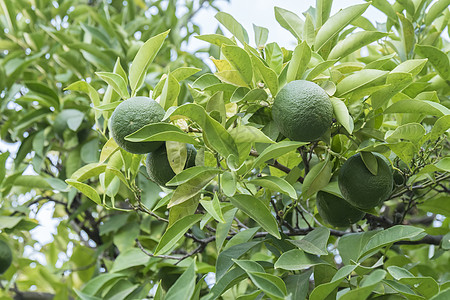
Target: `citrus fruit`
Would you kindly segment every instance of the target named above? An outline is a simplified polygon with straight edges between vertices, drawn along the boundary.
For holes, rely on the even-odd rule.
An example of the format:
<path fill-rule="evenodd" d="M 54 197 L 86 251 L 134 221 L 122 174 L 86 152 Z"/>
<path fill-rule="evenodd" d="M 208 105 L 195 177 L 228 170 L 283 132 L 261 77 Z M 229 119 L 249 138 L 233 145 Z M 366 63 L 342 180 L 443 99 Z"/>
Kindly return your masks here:
<path fill-rule="evenodd" d="M 324 134 L 329 129 L 332 122 L 333 112 L 333 108 L 328 95 L 322 88 L 315 83 L 303 80 L 296 80 L 287 84 L 279 91 L 274 100 L 272 111 L 272 117 L 280 132 L 285 136 L 292 140 L 304 142 L 308 142 L 316 140 Z"/>
<path fill-rule="evenodd" d="M 347 227 L 359 221 L 364 217 L 365 213 L 359 210 L 351 205 L 343 199 L 337 196 L 323 191 L 318 191 L 316 199 L 316 205 L 319 213 L 323 220 L 333 226 L 338 227 Z"/>
<path fill-rule="evenodd" d="M 111 134 L 113 138 L 119 146 L 128 152 L 138 154 L 144 154 L 155 150 L 162 145 L 162 142 L 134 142 L 126 141 L 125 137 L 143 127 L 149 124 L 160 122 L 163 118 L 165 114 L 164 110 L 157 102 L 150 98 L 146 97 L 134 97 L 124 101 L 117 106 L 110 118 L 110 126 Z"/>
<path fill-rule="evenodd" d="M 12 253 L 10 248 L 8 244 L 5 242 L 1 240 L 0 241 L 0 274 L 3 274 L 10 266 L 12 262 Z"/>
<path fill-rule="evenodd" d="M 172 179 L 175 175 L 172 169 L 168 160 L 166 147 L 164 145 L 152 152 L 147 155 L 146 166 L 147 172 L 151 180 L 161 186 L 169 188 L 176 188 L 174 187 L 167 187 L 166 183 Z M 186 144 L 187 152 L 187 157 L 185 165 L 185 169 L 191 167 L 195 165 L 195 159 L 197 151 L 191 144 Z"/>
<path fill-rule="evenodd" d="M 374 175 L 368 170 L 363 161 L 359 152 L 348 159 L 341 168 L 338 177 L 338 182 L 340 190 L 345 200 L 355 207 L 362 209 L 369 209 L 379 205 L 389 197 L 393 187 L 393 175 L 390 167 L 382 157 L 378 154 L 374 153 L 378 164 L 378 168 L 377 175 Z"/>

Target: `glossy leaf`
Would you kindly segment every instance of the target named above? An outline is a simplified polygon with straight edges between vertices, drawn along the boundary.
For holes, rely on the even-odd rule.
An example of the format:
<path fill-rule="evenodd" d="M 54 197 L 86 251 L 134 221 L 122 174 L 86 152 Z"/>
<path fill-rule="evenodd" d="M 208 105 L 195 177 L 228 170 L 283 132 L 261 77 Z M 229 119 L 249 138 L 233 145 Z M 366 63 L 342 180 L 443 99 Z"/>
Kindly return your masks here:
<path fill-rule="evenodd" d="M 340 11 L 328 19 L 322 26 L 317 33 L 314 46 L 314 50 L 317 52 L 329 41 L 335 36 L 343 29 L 355 19 L 363 14 L 366 9 L 368 8 L 369 4 L 360 4 L 358 5 L 350 6 Z"/>
<path fill-rule="evenodd" d="M 232 204 L 241 210 L 249 216 L 259 224 L 263 228 L 268 232 L 279 239 L 281 238 L 276 220 L 267 207 L 258 199 L 254 197 L 249 195 L 241 194 L 230 198 Z"/>
<path fill-rule="evenodd" d="M 249 39 L 247 31 L 245 30 L 243 26 L 236 21 L 236 19 L 229 14 L 224 12 L 218 12 L 215 16 L 216 19 L 235 36 L 242 44 L 249 43 Z"/>
<path fill-rule="evenodd" d="M 66 183 L 74 187 L 89 198 L 90 199 L 96 203 L 96 204 L 101 205 L 101 200 L 99 195 L 95 189 L 88 185 L 77 181 L 72 179 L 68 179 L 67 178 Z"/>
<path fill-rule="evenodd" d="M 274 266 L 281 269 L 288 270 L 303 270 L 319 264 L 326 264 L 326 262 L 316 256 L 305 252 L 299 249 L 294 249 L 283 253 L 276 262 Z"/>
<path fill-rule="evenodd" d="M 332 161 L 326 160 L 319 163 L 312 168 L 309 173 L 305 176 L 302 188 L 302 192 L 304 199 L 308 198 L 326 186 L 329 182 L 331 178 L 332 174 Z"/>
<path fill-rule="evenodd" d="M 196 277 L 195 270 L 195 260 L 189 266 L 183 273 L 168 290 L 164 298 L 166 300 L 178 300 L 183 298 L 188 300 L 193 295 L 195 288 Z"/>
<path fill-rule="evenodd" d="M 301 78 L 303 74 L 306 69 L 311 58 L 311 50 L 308 45 L 304 40 L 303 42 L 296 46 L 292 55 L 292 58 L 289 63 L 287 72 L 286 79 L 288 83 Z"/>
<path fill-rule="evenodd" d="M 350 115 L 348 111 L 347 107 L 343 101 L 337 98 L 333 97 L 330 98 L 330 99 L 333 106 L 333 110 L 334 114 L 335 115 L 337 120 L 347 131 L 347 132 L 351 134 L 353 132 L 354 126 L 353 120 Z"/>
<path fill-rule="evenodd" d="M 137 53 L 130 67 L 129 74 L 129 80 L 132 93 L 133 96 L 142 84 L 144 80 L 145 75 L 149 66 L 152 62 L 161 48 L 165 39 L 169 32 L 170 31 L 166 31 L 151 38 L 144 43 Z"/>
<path fill-rule="evenodd" d="M 253 179 L 247 182 L 249 183 L 263 187 L 269 190 L 270 190 L 286 194 L 287 195 L 293 199 L 297 199 L 297 194 L 294 188 L 285 180 L 279 177 L 273 176 L 263 176 L 265 177 L 261 177 Z"/>
<path fill-rule="evenodd" d="M 155 250 L 154 255 L 159 255 L 167 253 L 184 235 L 191 227 L 201 219 L 202 215 L 196 214 L 192 215 L 186 216 L 177 221 L 171 226 L 169 227 L 161 238 Z"/>
<path fill-rule="evenodd" d="M 295 38 L 299 41 L 303 40 L 302 39 L 302 35 L 304 23 L 303 20 L 294 13 L 288 10 L 284 9 L 280 7 L 274 7 L 275 17 L 278 23 L 284 28 L 291 32 Z"/>

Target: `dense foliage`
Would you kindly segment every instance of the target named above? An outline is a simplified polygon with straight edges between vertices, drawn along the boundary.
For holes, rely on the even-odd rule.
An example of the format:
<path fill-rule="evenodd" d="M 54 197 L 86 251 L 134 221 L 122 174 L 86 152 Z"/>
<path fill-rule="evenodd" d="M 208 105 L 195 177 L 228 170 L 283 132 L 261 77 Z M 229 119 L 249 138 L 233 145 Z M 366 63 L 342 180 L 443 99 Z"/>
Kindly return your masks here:
<path fill-rule="evenodd" d="M 16 153 L 0 153 L 0 239 L 8 243 L 13 252 L 13 263 L 0 278 L 2 299 L 39 297 L 43 299 L 219 299 L 374 299 L 447 299 L 450 294 L 450 165 L 448 131 L 450 127 L 449 0 L 398 0 L 392 5 L 383 0 L 348 7 L 330 16 L 332 0 L 320 0 L 301 16 L 275 6 L 275 19 L 299 41 L 293 50 L 268 41 L 269 29 L 254 25 L 254 41 L 250 42 L 249 33 L 230 14 L 218 12 L 215 19 L 229 32 L 194 36 L 210 44 L 206 49 L 215 68 L 212 72 L 205 61 L 180 49 L 200 30 L 191 20 L 203 6 L 214 6 L 213 1 L 84 1 L 70 0 L 52 1 L 0 0 L 2 30 L 0 34 L 1 140 L 18 146 Z M 325 192 L 336 198 L 343 198 L 337 179 L 345 160 L 358 153 L 369 172 L 377 175 L 380 155 L 389 163 L 396 183 L 384 204 L 364 211 L 364 218 L 351 226 L 335 228 L 322 219 L 316 205 L 316 194 Z M 333 125 L 318 139 L 311 142 L 290 141 L 281 134 L 271 115 L 274 98 L 285 85 L 298 79 L 317 83 L 330 97 L 333 108 Z M 162 188 L 150 180 L 146 170 L 145 155 L 126 152 L 111 137 L 109 122 L 114 109 L 124 100 L 137 96 L 149 96 L 159 102 L 166 112 L 162 122 L 152 123 L 125 137 L 131 142 L 163 142 L 174 177 Z M 59 222 L 53 241 L 41 246 L 30 232 L 38 224 L 32 217 L 47 204 L 54 204 L 53 217 Z M 385 13 L 386 21 L 375 25 L 362 16 L 370 5 Z M 187 143 L 197 150 L 194 166 L 186 169 Z M 45 261 L 31 257 L 27 248 L 44 255 Z"/>

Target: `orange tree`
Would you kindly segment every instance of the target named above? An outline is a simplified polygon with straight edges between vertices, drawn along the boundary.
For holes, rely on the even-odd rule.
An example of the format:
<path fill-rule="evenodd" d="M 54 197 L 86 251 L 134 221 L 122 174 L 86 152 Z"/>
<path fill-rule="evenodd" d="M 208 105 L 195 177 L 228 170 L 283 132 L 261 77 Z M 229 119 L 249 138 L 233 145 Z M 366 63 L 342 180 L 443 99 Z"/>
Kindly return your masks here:
<path fill-rule="evenodd" d="M 347 7 L 330 17 L 332 0 L 319 0 L 302 16 L 275 6 L 275 19 L 299 41 L 292 50 L 267 41 L 269 29 L 254 25 L 254 41 L 250 42 L 248 32 L 230 15 L 219 11 L 215 19 L 233 35 L 229 38 L 220 33 L 195 36 L 208 43 L 214 72 L 203 71 L 186 58 L 185 64 L 161 62 L 173 31 L 155 30 L 127 64 L 120 57 L 108 66 L 89 65 L 96 73 L 94 81 L 66 79 L 64 97 L 78 99 L 87 94 L 91 100 L 85 107 L 91 121 L 78 124 L 95 125 L 87 144 L 64 154 L 53 167 L 60 167 L 59 173 L 42 167 L 35 176 L 21 175 L 25 166 L 35 163 L 43 149 L 49 149 L 45 138 L 29 140 L 28 146 L 34 157 L 26 157 L 7 170 L 2 184 L 4 231 L 14 233 L 9 237 L 2 235 L 11 245 L 30 240 L 27 230 L 33 225 L 18 195 L 32 188 L 32 203 L 57 202 L 55 216 L 62 218 L 55 240 L 42 249 L 49 263 L 37 266 L 16 249 L 12 265 L 2 277 L 2 284 L 15 292 L 38 285 L 26 272 L 44 277 L 50 284 L 38 286 L 40 290 L 60 295 L 64 292 L 83 299 L 134 299 L 139 298 L 170 299 L 306 299 L 354 299 L 381 298 L 447 299 L 450 293 L 449 175 L 450 80 L 448 23 L 450 19 L 449 1 L 376 1 Z M 129 143 L 141 144 L 159 142 L 161 146 L 147 155 L 130 153 L 118 146 L 117 137 L 109 129 L 112 112 L 122 103 L 134 103 L 137 96 L 151 104 L 157 101 L 166 114 L 123 137 Z M 36 128 L 27 134 L 63 136 L 64 145 L 74 139 L 72 115 L 61 120 L 68 128 L 54 127 Z M 375 26 L 362 15 L 370 5 L 384 13 L 387 21 Z M 143 109 L 122 115 L 123 131 L 137 122 Z M 156 172 L 164 172 L 163 187 L 154 183 Z M 30 115 L 46 102 L 33 100 Z M 78 49 L 86 62 L 93 58 L 85 49 Z M 68 254 L 66 243 L 69 239 L 76 247 Z M 98 92 L 99 78 L 106 83 L 102 93 Z M 10 133 L 18 132 L 17 126 L 3 126 Z M 80 240 L 68 237 L 71 231 L 79 232 Z M 161 78 L 148 70 L 162 70 Z M 41 83 L 40 96 L 47 86 Z"/>

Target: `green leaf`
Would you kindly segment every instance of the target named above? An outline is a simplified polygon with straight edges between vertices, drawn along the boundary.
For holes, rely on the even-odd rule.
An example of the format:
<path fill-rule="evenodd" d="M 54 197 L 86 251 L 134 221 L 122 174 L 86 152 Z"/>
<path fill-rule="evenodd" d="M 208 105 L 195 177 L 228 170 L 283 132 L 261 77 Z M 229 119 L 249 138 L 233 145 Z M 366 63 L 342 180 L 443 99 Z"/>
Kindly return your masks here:
<path fill-rule="evenodd" d="M 165 145 L 167 152 L 167 158 L 171 167 L 175 174 L 179 174 L 184 168 L 186 163 L 187 157 L 187 151 L 186 144 L 184 143 L 177 142 L 171 141 L 167 141 Z"/>
<path fill-rule="evenodd" d="M 339 41 L 335 47 L 331 51 L 328 57 L 329 60 L 337 59 L 341 59 L 354 52 L 388 35 L 387 33 L 375 31 L 362 31 L 353 33 L 348 36 L 343 40 Z"/>
<path fill-rule="evenodd" d="M 130 268 L 138 266 L 143 266 L 148 264 L 150 257 L 137 248 L 131 248 L 119 254 L 119 256 L 115 259 L 110 272 L 114 273 Z"/>
<path fill-rule="evenodd" d="M 450 129 L 450 115 L 447 115 L 440 117 L 434 124 L 430 132 L 425 136 L 424 141 L 429 140 L 435 140 Z"/>
<path fill-rule="evenodd" d="M 285 154 L 294 150 L 303 145 L 308 144 L 303 142 L 285 141 L 283 141 L 276 144 L 271 145 L 264 150 L 254 161 L 250 169 L 250 170 L 255 168 L 259 166 L 270 159 L 277 158 Z"/>
<path fill-rule="evenodd" d="M 336 288 L 337 288 L 344 279 L 345 278 L 355 270 L 356 266 L 344 266 L 338 270 L 329 283 L 322 284 L 315 287 L 311 293 L 310 296 L 310 300 L 322 300 L 326 299 L 329 294 Z"/>
<path fill-rule="evenodd" d="M 217 170 L 213 172 L 210 171 L 202 172 L 191 178 L 185 182 L 179 185 L 174 192 L 170 201 L 167 207 L 169 208 L 180 204 L 190 199 L 196 195 L 215 177 L 216 177 L 220 170 Z M 184 171 L 183 172 L 178 175 L 181 175 Z"/>
<path fill-rule="evenodd" d="M 249 277 L 255 285 L 267 295 L 276 299 L 278 298 L 282 299 L 286 296 L 287 292 L 285 284 L 282 279 L 274 275 L 261 272 L 248 272 Z"/>
<path fill-rule="evenodd" d="M 418 149 L 417 145 L 410 142 L 402 141 L 402 142 L 386 144 L 385 145 L 389 147 L 403 162 L 408 163 L 409 163 L 414 156 Z"/>
<path fill-rule="evenodd" d="M 227 243 L 223 249 L 227 249 L 235 245 L 245 243 L 251 240 L 261 227 L 255 227 L 253 228 L 246 229 L 240 231 L 231 238 Z"/>
<path fill-rule="evenodd" d="M 348 25 L 355 19 L 363 14 L 370 4 L 361 4 L 357 5 L 351 6 L 340 11 L 328 19 L 319 30 L 317 33 L 314 46 L 314 50 L 317 52 L 329 41 L 337 35 L 342 30 Z"/>
<path fill-rule="evenodd" d="M 247 252 L 258 244 L 262 243 L 258 241 L 252 241 L 254 242 L 249 242 L 233 246 L 221 252 L 218 256 L 216 262 L 216 281 L 219 282 L 221 278 L 222 278 L 226 275 L 228 270 L 232 267 L 234 263 L 232 259 L 238 259 Z"/>
<path fill-rule="evenodd" d="M 166 77 L 160 97 L 160 104 L 166 111 L 172 106 L 177 106 L 177 102 L 178 96 L 180 92 L 180 85 L 176 78 L 170 73 Z"/>
<path fill-rule="evenodd" d="M 190 299 L 194 292 L 195 288 L 196 277 L 195 268 L 195 259 L 183 273 L 169 289 L 166 294 L 164 299 L 169 300 Z"/>
<path fill-rule="evenodd" d="M 363 152 L 365 151 L 361 152 L 360 151 L 361 157 L 366 167 L 373 175 L 377 175 L 378 171 L 378 163 L 376 157 L 370 152 Z"/>
<path fill-rule="evenodd" d="M 313 271 L 312 267 L 310 270 L 301 273 L 297 275 L 288 275 L 284 280 L 286 285 L 288 296 L 289 294 L 292 298 L 290 299 L 301 300 L 305 300 L 309 289 L 309 283 L 311 275 Z"/>
<path fill-rule="evenodd" d="M 333 97 L 330 98 L 330 99 L 333 106 L 333 110 L 334 114 L 335 115 L 337 120 L 347 131 L 350 135 L 353 132 L 354 126 L 353 120 L 350 115 L 348 111 L 347 107 L 343 101 L 337 98 Z"/>
<path fill-rule="evenodd" d="M 132 95 L 135 95 L 136 91 L 140 88 L 144 80 L 146 72 L 149 66 L 152 62 L 161 48 L 165 39 L 169 32 L 169 30 L 151 38 L 144 43 L 137 53 L 130 67 L 129 74 L 129 78 L 130 86 L 132 91 Z"/>
<path fill-rule="evenodd" d="M 291 32 L 298 41 L 302 41 L 302 37 L 304 22 L 299 16 L 292 12 L 288 10 L 278 7 L 274 7 L 275 17 L 278 23 L 284 28 Z"/>
<path fill-rule="evenodd" d="M 316 19 L 317 27 L 321 26 L 326 22 L 329 17 L 331 10 L 333 0 L 319 0 L 317 1 L 316 2 Z"/>
<path fill-rule="evenodd" d="M 450 6 L 450 0 L 439 0 L 434 3 L 425 15 L 425 23 L 426 25 L 430 25 L 440 14 Z"/>
<path fill-rule="evenodd" d="M 315 42 L 315 29 L 314 22 L 312 16 L 308 13 L 306 13 L 306 17 L 304 26 L 303 27 L 303 38 L 309 46 L 310 48 L 313 47 L 313 46 Z"/>
<path fill-rule="evenodd" d="M 292 198 L 293 199 L 297 199 L 297 194 L 295 190 L 292 185 L 282 178 L 274 176 L 265 176 L 257 178 L 256 178 L 249 181 L 247 182 L 249 183 L 266 188 L 267 189 L 285 194 Z"/>
<path fill-rule="evenodd" d="M 305 177 L 302 187 L 302 193 L 305 199 L 310 197 L 317 192 L 323 188 L 328 184 L 330 180 L 332 175 L 332 171 L 333 163 L 327 159 L 327 160 L 321 162 L 315 165 L 309 172 Z"/>
<path fill-rule="evenodd" d="M 202 35 L 198 35 L 194 37 L 201 40 L 202 40 L 217 46 L 220 47 L 225 44 L 226 45 L 236 45 L 236 43 L 230 39 L 222 35 L 216 34 L 206 34 Z"/>
<path fill-rule="evenodd" d="M 107 167 L 107 165 L 95 163 L 91 163 L 82 167 L 72 174 L 71 178 L 69 179 L 76 181 L 82 182 L 92 177 L 97 176 L 105 171 Z"/>
<path fill-rule="evenodd" d="M 181 106 L 172 111 L 168 111 L 164 119 L 170 118 L 172 120 L 177 118 L 177 116 L 184 116 L 189 118 L 200 125 L 203 130 L 204 137 L 206 137 L 207 141 L 218 153 L 227 158 L 231 155 L 232 156 L 238 157 L 238 153 L 236 145 L 233 139 L 226 129 L 219 123 L 208 115 L 203 107 L 197 104 L 189 103 Z"/>
<path fill-rule="evenodd" d="M 439 292 L 439 286 L 437 282 L 431 277 L 416 277 L 406 269 L 396 266 L 388 266 L 387 269 L 390 275 L 397 281 L 403 284 L 406 284 L 412 287 L 415 291 L 429 299 L 431 298 Z"/>
<path fill-rule="evenodd" d="M 311 58 L 311 50 L 308 45 L 304 40 L 303 42 L 297 45 L 293 52 L 292 57 L 289 63 L 286 77 L 287 83 L 302 78 L 303 73 L 306 69 Z"/>
<path fill-rule="evenodd" d="M 90 98 L 94 105 L 94 107 L 96 107 L 100 105 L 100 99 L 98 93 L 94 87 L 92 87 L 89 83 L 80 80 L 71 84 L 67 87 L 64 89 L 69 90 L 83 92 L 87 94 Z"/>
<path fill-rule="evenodd" d="M 262 201 L 250 195 L 240 194 L 230 198 L 232 204 L 241 210 L 249 216 L 259 224 L 263 228 L 269 233 L 279 239 L 281 238 L 275 218 L 271 213 L 269 209 L 262 202 Z"/>
<path fill-rule="evenodd" d="M 234 128 L 229 131 L 235 142 L 238 147 L 239 157 L 239 162 L 241 163 L 245 161 L 249 154 L 251 147 L 254 143 L 269 143 L 273 144 L 275 142 L 265 135 L 261 130 L 256 128 L 257 127 L 241 125 Z"/>
<path fill-rule="evenodd" d="M 266 45 L 264 49 L 265 51 L 265 60 L 269 67 L 278 74 L 280 74 L 282 70 L 283 66 L 283 54 L 281 49 L 279 45 L 278 44 L 273 42 Z"/>
<path fill-rule="evenodd" d="M 252 53 L 250 53 L 250 57 L 252 61 L 255 71 L 257 70 L 261 76 L 264 82 L 264 83 L 268 88 L 273 97 L 275 96 L 278 91 L 279 86 L 278 81 L 278 77 L 276 72 L 265 65 L 261 59 Z"/>
<path fill-rule="evenodd" d="M 396 142 L 400 139 L 405 139 L 410 141 L 416 144 L 420 140 L 422 139 L 426 132 L 424 127 L 421 124 L 417 123 L 411 123 L 403 125 L 402 125 L 398 127 L 392 132 L 387 134 L 385 140 L 390 143 Z"/>
<path fill-rule="evenodd" d="M 96 190 L 92 187 L 88 185 L 77 181 L 72 179 L 68 179 L 67 178 L 66 183 L 76 188 L 77 189 L 86 196 L 97 204 L 102 206 L 100 197 Z"/>
<path fill-rule="evenodd" d="M 225 223 L 218 223 L 216 229 L 216 249 L 218 253 L 219 253 L 223 245 L 223 244 L 228 236 L 232 224 L 234 220 L 235 215 L 238 209 L 236 208 L 232 208 L 224 212 L 224 217 Z"/>
<path fill-rule="evenodd" d="M 273 267 L 288 270 L 303 270 L 319 264 L 325 264 L 327 263 L 315 255 L 310 254 L 303 251 L 299 249 L 293 249 L 283 253 L 278 259 Z"/>
<path fill-rule="evenodd" d="M 418 75 L 428 61 L 427 59 L 412 59 L 403 62 L 394 68 L 391 72 L 392 73 L 409 73 L 413 76 L 414 76 Z"/>
<path fill-rule="evenodd" d="M 398 241 L 413 238 L 420 234 L 420 233 L 424 232 L 424 228 L 419 228 L 412 226 L 401 225 L 397 225 L 378 232 L 369 239 L 367 243 L 362 250 L 359 256 L 360 259 L 373 251 L 380 248 Z"/>
<path fill-rule="evenodd" d="M 373 235 L 374 235 L 379 231 L 367 231 L 369 232 L 347 234 L 343 236 L 339 239 L 337 248 L 341 256 L 344 265 L 349 265 L 353 261 L 358 261 L 358 259 L 362 250 Z"/>
<path fill-rule="evenodd" d="M 161 238 L 155 250 L 154 255 L 159 255 L 164 254 L 171 250 L 171 249 L 184 235 L 191 227 L 201 219 L 203 215 L 197 214 L 186 216 L 174 223 L 172 226 L 168 227 L 166 231 Z"/>
<path fill-rule="evenodd" d="M 341 97 L 349 93 L 354 92 L 361 89 L 375 86 L 379 85 L 383 85 L 389 72 L 380 70 L 372 69 L 364 69 L 355 73 L 346 77 L 337 84 L 336 96 Z"/>
<path fill-rule="evenodd" d="M 145 126 L 133 133 L 125 137 L 126 140 L 134 142 L 157 141 L 171 141 L 183 143 L 187 143 L 196 145 L 198 143 L 194 138 L 183 131 L 178 127 L 174 125 L 167 123 L 161 122 L 159 123 L 155 123 L 149 124 Z"/>
<path fill-rule="evenodd" d="M 410 54 L 413 49 L 415 42 L 415 37 L 414 26 L 410 20 L 409 20 L 400 13 L 397 13 L 398 16 L 400 20 L 401 28 L 401 34 L 402 44 L 404 51 L 405 56 L 403 58 L 402 56 L 402 52 L 400 52 L 400 56 L 402 57 L 402 60 L 406 60 L 410 55 Z"/>
<path fill-rule="evenodd" d="M 25 217 L 6 216 L 0 216 L 0 230 L 8 229 L 12 229 L 21 222 L 24 218 Z"/>
<path fill-rule="evenodd" d="M 106 273 L 98 275 L 89 281 L 88 281 L 81 291 L 85 294 L 88 295 L 96 295 L 103 287 L 107 285 L 111 282 L 118 279 L 125 277 L 126 277 L 126 275 L 118 273 Z"/>
<path fill-rule="evenodd" d="M 188 78 L 193 75 L 197 73 L 202 70 L 200 68 L 190 67 L 180 67 L 171 72 L 172 76 L 179 82 Z"/>
<path fill-rule="evenodd" d="M 334 65 L 337 60 L 329 60 L 321 62 L 320 63 L 316 65 L 313 69 L 307 71 L 304 75 L 306 75 L 306 78 L 303 76 L 306 80 L 311 81 L 312 81 L 328 69 Z"/>
<path fill-rule="evenodd" d="M 221 177 L 222 181 L 221 183 L 223 192 L 226 196 L 231 197 L 235 194 L 237 187 L 236 180 L 236 176 L 234 173 L 225 171 Z"/>
<path fill-rule="evenodd" d="M 195 178 L 205 176 L 205 174 L 207 174 L 207 176 L 213 175 L 215 176 L 223 172 L 219 169 L 214 167 L 200 166 L 195 166 L 184 170 L 172 178 L 166 185 L 169 186 L 175 186 L 180 185 L 186 183 Z"/>
<path fill-rule="evenodd" d="M 299 240 L 287 240 L 302 250 L 308 253 L 316 255 L 327 255 L 328 253 L 327 249 L 328 241 L 330 234 L 330 230 L 325 227 L 319 227 L 310 232 L 306 236 Z"/>
<path fill-rule="evenodd" d="M 7 150 L 6 152 L 0 154 L 0 186 L 5 177 L 6 171 L 6 161 L 8 158 L 10 154 Z"/>
<path fill-rule="evenodd" d="M 16 31 L 17 26 L 16 17 L 17 19 L 16 13 L 16 9 L 14 5 L 15 1 L 7 0 L 0 0 L 0 6 L 3 13 L 2 15 L 5 17 L 8 28 L 11 32 L 11 33 L 15 33 L 13 32 Z"/>
<path fill-rule="evenodd" d="M 421 204 L 421 208 L 427 211 L 428 212 L 441 214 L 447 217 L 450 217 L 450 197 L 446 196 L 440 196 L 430 199 L 426 200 L 425 202 Z"/>
<path fill-rule="evenodd" d="M 216 19 L 227 29 L 239 40 L 242 44 L 249 43 L 249 39 L 247 31 L 245 30 L 243 26 L 236 21 L 236 19 L 229 14 L 224 12 L 218 12 L 215 16 Z"/>
<path fill-rule="evenodd" d="M 445 300 L 449 298 L 450 296 L 450 288 L 448 288 L 446 289 L 442 291 L 441 291 L 437 294 L 431 298 L 429 299 L 432 300 Z"/>
<path fill-rule="evenodd" d="M 210 201 L 204 200 L 200 200 L 200 203 L 207 212 L 216 220 L 221 223 L 225 223 L 225 222 L 220 205 L 220 203 L 216 193 L 215 192 L 213 199 Z"/>
<path fill-rule="evenodd" d="M 247 84 L 251 83 L 253 76 L 252 64 L 251 60 L 249 56 L 245 50 L 237 46 L 231 45 L 223 45 L 221 49 L 223 54 L 227 59 L 230 63 L 234 69 L 238 71 L 242 78 Z"/>
<path fill-rule="evenodd" d="M 253 27 L 255 35 L 255 43 L 257 47 L 263 47 L 267 41 L 268 37 L 269 31 L 267 28 L 258 26 L 254 24 L 253 23 Z"/>
<path fill-rule="evenodd" d="M 373 291 L 380 282 L 384 279 L 386 275 L 386 271 L 380 269 L 376 269 L 369 275 L 363 278 L 360 283 L 358 288 L 349 291 L 341 296 L 340 299 L 345 300 L 353 300 L 366 299 Z"/>
<path fill-rule="evenodd" d="M 123 78 L 119 75 L 114 73 L 108 72 L 96 72 L 95 74 L 97 75 L 107 83 L 120 95 L 122 99 L 128 99 L 130 96 L 128 91 L 127 84 Z"/>
<path fill-rule="evenodd" d="M 436 70 L 439 75 L 445 80 L 450 79 L 450 64 L 449 59 L 446 53 L 435 47 L 426 45 L 421 45 L 417 44 L 415 48 L 415 52 L 421 56 L 426 57 Z"/>
<path fill-rule="evenodd" d="M 387 108 L 384 112 L 384 114 L 399 113 L 413 113 L 429 115 L 440 117 L 446 115 L 450 115 L 450 109 L 438 103 L 432 101 L 422 100 L 407 99 L 405 100 L 401 100 L 396 102 Z"/>

